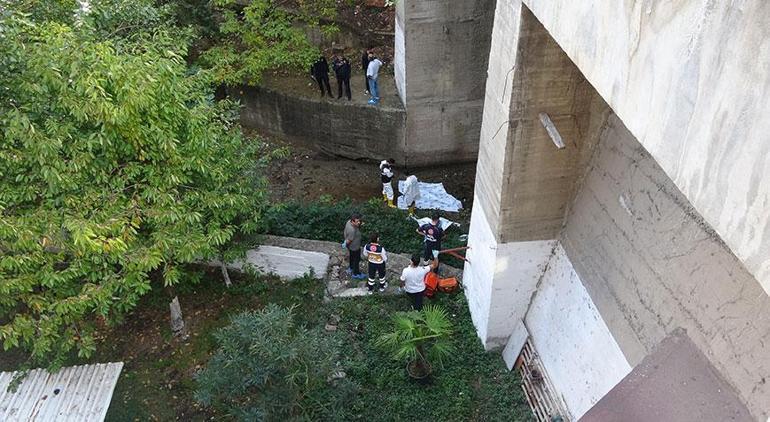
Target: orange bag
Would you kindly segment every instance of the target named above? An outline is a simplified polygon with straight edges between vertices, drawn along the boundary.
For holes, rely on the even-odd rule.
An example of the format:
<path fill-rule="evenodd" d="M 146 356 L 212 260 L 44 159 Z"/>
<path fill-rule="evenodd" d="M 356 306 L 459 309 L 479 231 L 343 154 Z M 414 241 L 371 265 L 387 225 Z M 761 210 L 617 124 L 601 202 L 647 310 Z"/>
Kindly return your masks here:
<path fill-rule="evenodd" d="M 431 271 L 425 275 L 424 280 L 425 286 L 424 295 L 429 298 L 434 296 L 439 284 L 440 280 L 437 274 Z"/>
<path fill-rule="evenodd" d="M 457 290 L 459 283 L 455 277 L 450 277 L 452 278 L 440 279 L 438 283 L 438 290 L 445 293 L 451 293 Z"/>

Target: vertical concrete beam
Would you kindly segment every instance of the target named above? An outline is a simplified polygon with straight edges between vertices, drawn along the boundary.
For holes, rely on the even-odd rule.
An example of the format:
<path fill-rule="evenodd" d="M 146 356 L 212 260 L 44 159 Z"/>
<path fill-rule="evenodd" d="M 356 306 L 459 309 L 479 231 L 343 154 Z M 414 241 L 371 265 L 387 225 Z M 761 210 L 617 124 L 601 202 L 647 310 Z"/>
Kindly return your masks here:
<path fill-rule="evenodd" d="M 600 99 L 576 67 L 530 11 L 524 6 L 522 14 L 522 25 L 518 48 L 518 59 L 513 84 L 513 95 L 510 112 L 511 143 L 502 192 L 501 219 L 500 233 L 502 242 L 554 239 L 561 228 L 567 206 L 574 193 L 598 137 L 590 128 L 591 120 L 584 117 L 591 113 L 591 103 Z M 547 129 L 541 121 L 541 115 L 547 115 L 552 130 L 557 130 L 564 143 L 564 149 L 555 146 Z M 600 126 L 607 113 L 600 109 L 594 115 L 594 126 Z"/>
<path fill-rule="evenodd" d="M 399 49 L 403 48 L 405 82 L 398 85 L 407 111 L 406 136 L 406 148 L 407 164 L 416 166 L 446 162 L 472 161 L 477 157 L 479 133 L 484 99 L 484 91 L 495 0 L 400 0 L 397 9 L 397 29 L 403 32 L 403 46 L 396 45 L 396 58 L 401 61 Z M 397 66 L 397 77 L 401 71 Z"/>

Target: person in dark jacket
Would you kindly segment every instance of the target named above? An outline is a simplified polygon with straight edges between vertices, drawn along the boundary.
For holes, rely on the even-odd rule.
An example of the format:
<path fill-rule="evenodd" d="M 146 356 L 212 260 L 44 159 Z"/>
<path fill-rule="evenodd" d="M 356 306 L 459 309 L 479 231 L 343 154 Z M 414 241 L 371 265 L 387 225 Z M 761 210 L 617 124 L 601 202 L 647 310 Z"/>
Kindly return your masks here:
<path fill-rule="evenodd" d="M 369 80 L 366 74 L 367 72 L 370 59 L 369 57 L 370 49 L 367 49 L 363 51 L 361 59 L 361 64 L 364 75 L 364 79 L 365 93 L 369 96 Z"/>
<path fill-rule="evenodd" d="M 337 55 L 334 59 L 332 64 L 337 81 L 338 91 L 338 99 L 342 98 L 343 92 L 343 87 L 344 85 L 346 95 L 348 100 L 351 100 L 350 80 L 351 72 L 351 65 L 348 59 L 343 55 Z"/>
<path fill-rule="evenodd" d="M 322 54 L 317 61 L 311 66 L 310 71 L 311 76 L 318 84 L 322 98 L 325 94 L 324 91 L 324 87 L 326 88 L 326 92 L 328 92 L 329 97 L 333 97 L 330 86 L 329 81 L 329 68 L 328 63 L 325 57 Z"/>

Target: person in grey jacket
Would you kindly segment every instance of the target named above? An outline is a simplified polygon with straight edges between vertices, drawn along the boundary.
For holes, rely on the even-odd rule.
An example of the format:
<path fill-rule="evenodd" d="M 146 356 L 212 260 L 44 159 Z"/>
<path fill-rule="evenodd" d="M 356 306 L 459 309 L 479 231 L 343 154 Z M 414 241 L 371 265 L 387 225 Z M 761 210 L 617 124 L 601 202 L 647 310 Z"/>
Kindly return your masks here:
<path fill-rule="evenodd" d="M 349 268 L 345 271 L 354 279 L 362 279 L 366 277 L 366 275 L 360 273 L 361 247 L 362 239 L 360 229 L 361 225 L 363 224 L 361 215 L 358 213 L 352 213 L 350 219 L 346 222 L 343 234 L 344 238 L 342 245 L 342 247 L 348 249 L 349 253 Z"/>

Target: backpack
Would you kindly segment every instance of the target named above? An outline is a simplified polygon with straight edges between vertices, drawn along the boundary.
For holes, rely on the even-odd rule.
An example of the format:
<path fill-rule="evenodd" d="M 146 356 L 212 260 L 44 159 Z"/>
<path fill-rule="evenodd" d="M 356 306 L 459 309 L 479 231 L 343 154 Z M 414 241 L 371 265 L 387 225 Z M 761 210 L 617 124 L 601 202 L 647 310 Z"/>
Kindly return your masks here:
<path fill-rule="evenodd" d="M 425 275 L 424 280 L 425 287 L 424 294 L 425 296 L 430 298 L 434 296 L 439 284 L 440 280 L 437 274 L 431 271 Z"/>
<path fill-rule="evenodd" d="M 451 277 L 444 279 L 440 279 L 438 283 L 438 290 L 445 293 L 451 293 L 457 290 L 459 283 L 455 277 Z"/>
<path fill-rule="evenodd" d="M 445 293 L 451 293 L 457 290 L 459 284 L 456 278 L 452 277 L 444 279 L 439 278 L 437 274 L 432 271 L 425 275 L 424 282 L 425 286 L 424 295 L 427 297 L 432 298 L 438 290 L 439 291 Z"/>

